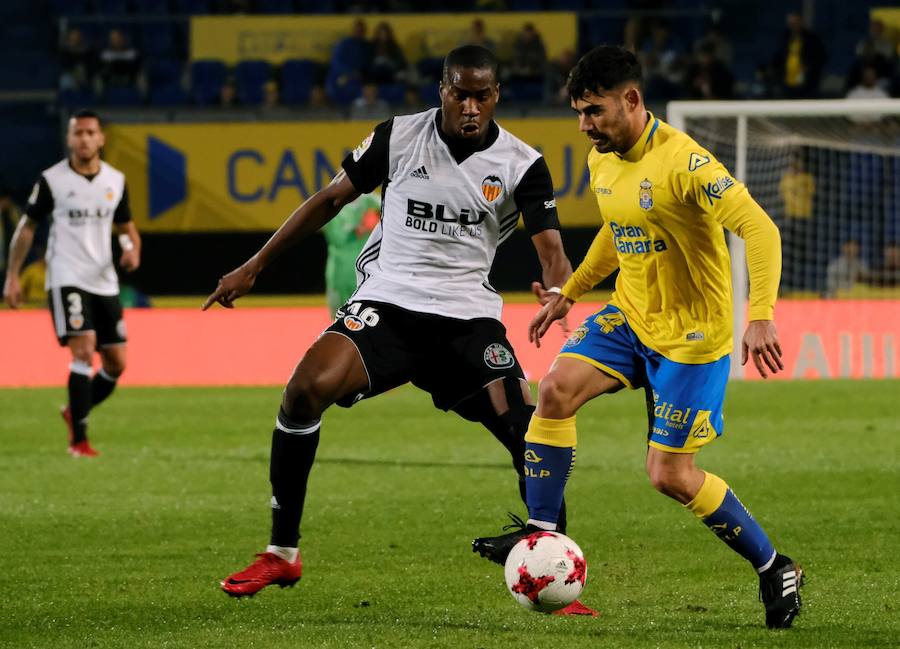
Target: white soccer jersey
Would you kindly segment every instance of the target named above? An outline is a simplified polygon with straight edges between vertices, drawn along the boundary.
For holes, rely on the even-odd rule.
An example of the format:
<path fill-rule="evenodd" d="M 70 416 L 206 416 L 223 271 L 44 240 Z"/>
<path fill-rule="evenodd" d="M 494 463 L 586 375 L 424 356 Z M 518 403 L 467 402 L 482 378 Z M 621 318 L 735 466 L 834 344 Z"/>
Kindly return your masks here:
<path fill-rule="evenodd" d="M 46 254 L 47 266 L 46 289 L 73 286 L 98 295 L 117 295 L 119 291 L 117 276 L 113 264 L 111 240 L 113 223 L 124 223 L 131 220 L 124 174 L 102 161 L 98 175 L 90 177 L 77 173 L 65 159 L 44 171 L 35 186 L 26 209 L 27 216 L 38 223 L 51 219 Z"/>
<path fill-rule="evenodd" d="M 477 150 L 448 137 L 440 131 L 440 109 L 433 109 L 416 114 L 396 117 L 379 125 L 342 164 L 356 190 L 367 192 L 382 184 L 382 218 L 357 259 L 358 287 L 352 298 L 386 302 L 409 310 L 467 320 L 482 317 L 500 319 L 503 301 L 487 280 L 497 246 L 514 231 L 521 211 L 530 234 L 559 226 L 549 169 L 540 153 L 492 122 L 486 143 Z"/>

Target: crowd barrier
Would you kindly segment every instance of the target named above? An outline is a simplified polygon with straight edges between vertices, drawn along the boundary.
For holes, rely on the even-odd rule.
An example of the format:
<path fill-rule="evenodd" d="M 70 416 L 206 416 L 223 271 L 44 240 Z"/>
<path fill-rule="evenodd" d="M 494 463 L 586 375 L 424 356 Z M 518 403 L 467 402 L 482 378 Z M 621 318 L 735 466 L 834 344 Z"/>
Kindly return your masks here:
<path fill-rule="evenodd" d="M 279 385 L 285 383 L 297 361 L 331 320 L 324 307 L 275 308 L 239 308 L 229 311 L 216 307 L 206 313 L 196 309 L 133 309 L 126 312 L 129 341 L 129 361 L 122 385 Z M 900 300 L 806 301 L 783 300 L 778 304 L 776 316 L 786 367 L 778 379 L 898 377 L 898 341 L 900 337 Z M 40 310 L 15 312 L 6 310 L 0 312 L 0 387 L 64 386 L 69 359 L 67 350 L 57 346 L 48 312 Z M 504 318 L 509 338 L 530 380 L 538 380 L 546 373 L 565 338 L 558 326 L 551 329 L 539 350 L 527 342 L 527 325 L 537 309 L 532 304 L 510 304 L 505 307 Z M 576 304 L 570 321 L 573 328 L 602 304 Z M 746 379 L 758 379 L 754 369 L 746 367 Z"/>

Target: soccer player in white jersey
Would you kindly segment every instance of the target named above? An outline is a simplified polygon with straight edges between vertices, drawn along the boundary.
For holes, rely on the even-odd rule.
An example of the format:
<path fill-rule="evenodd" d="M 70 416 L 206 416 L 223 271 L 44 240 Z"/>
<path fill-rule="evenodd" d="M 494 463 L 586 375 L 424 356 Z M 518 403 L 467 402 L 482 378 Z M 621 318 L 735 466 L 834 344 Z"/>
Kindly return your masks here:
<path fill-rule="evenodd" d="M 69 453 L 76 457 L 90 457 L 98 455 L 87 439 L 88 416 L 91 409 L 110 396 L 126 365 L 126 333 L 113 257 L 112 232 L 116 232 L 122 251 L 119 263 L 125 271 L 134 271 L 140 264 L 140 237 L 131 217 L 124 174 L 101 160 L 101 152 L 105 139 L 100 116 L 84 109 L 72 116 L 68 124 L 67 137 L 68 157 L 42 172 L 10 243 L 9 264 L 4 285 L 4 299 L 10 307 L 17 308 L 21 299 L 19 274 L 39 224 L 49 221 L 50 228 L 46 254 L 47 266 L 46 284 L 54 327 L 59 343 L 69 348 L 71 355 L 67 405 L 61 411 L 69 431 Z M 93 373 L 93 356 L 99 351 L 102 366 L 97 373 Z"/>
<path fill-rule="evenodd" d="M 746 189 L 709 151 L 647 111 L 643 103 L 640 64 L 625 48 L 604 46 L 587 53 L 569 74 L 568 91 L 581 128 L 594 145 L 588 157 L 591 185 L 597 198 L 602 225 L 585 258 L 557 295 L 545 295 L 545 305 L 530 326 L 529 337 L 537 342 L 553 321 L 566 315 L 576 300 L 616 269 L 620 270 L 610 303 L 575 330 L 540 385 L 538 407 L 526 434 L 528 526 L 509 534 L 474 540 L 472 549 L 501 564 L 518 538 L 543 529 L 554 529 L 566 481 L 574 462 L 577 410 L 590 399 L 625 388 L 646 390 L 648 417 L 646 471 L 654 488 L 683 505 L 757 573 L 768 628 L 788 628 L 800 610 L 801 568 L 777 550 L 765 532 L 723 479 L 694 465 L 696 453 L 724 433 L 723 407 L 732 346 L 730 263 L 723 227 L 746 240 L 750 283 L 749 322 L 743 340 L 743 363 L 751 359 L 763 378 L 784 368 L 773 316 L 782 262 L 778 229 Z"/>
<path fill-rule="evenodd" d="M 500 322 L 502 300 L 487 280 L 497 246 L 513 232 L 521 212 L 542 266 L 544 286 L 560 286 L 572 272 L 562 246 L 552 184 L 547 164 L 539 153 L 500 127 L 493 119 L 499 94 L 495 57 L 485 48 L 466 45 L 447 54 L 440 91 L 442 108 L 394 118 L 380 124 L 342 163 L 342 170 L 329 185 L 302 204 L 254 257 L 221 279 L 203 309 L 216 302 L 231 309 L 234 300 L 249 291 L 261 270 L 292 243 L 320 229 L 344 206 L 361 194 L 382 186 L 382 219 L 357 259 L 358 287 L 334 322 L 304 355 L 287 384 L 273 434 L 270 468 L 273 522 L 269 546 L 254 564 L 222 581 L 223 591 L 234 596 L 251 595 L 269 584 L 290 585 L 300 579 L 299 528 L 308 476 L 317 448 L 322 413 L 334 402 L 343 407 L 409 382 L 432 394 L 434 405 L 485 425 L 510 452 L 521 479 L 525 428 L 533 410 L 529 389 Z"/>

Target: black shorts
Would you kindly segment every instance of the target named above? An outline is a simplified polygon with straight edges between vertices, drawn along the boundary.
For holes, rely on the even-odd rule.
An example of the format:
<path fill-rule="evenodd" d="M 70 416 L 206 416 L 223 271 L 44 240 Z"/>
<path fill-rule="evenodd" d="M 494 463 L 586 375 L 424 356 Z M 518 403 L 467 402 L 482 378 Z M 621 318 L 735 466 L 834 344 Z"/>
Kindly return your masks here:
<path fill-rule="evenodd" d="M 49 304 L 55 331 L 60 345 L 65 346 L 69 337 L 95 331 L 98 347 L 125 343 L 127 339 L 122 307 L 118 295 L 107 296 L 94 294 L 75 287 L 50 288 L 50 297 Z"/>
<path fill-rule="evenodd" d="M 435 406 L 443 410 L 449 410 L 493 381 L 507 377 L 524 378 L 524 374 L 506 337 L 506 330 L 502 323 L 492 318 L 464 320 L 414 312 L 384 303 L 369 301 L 351 301 L 338 311 L 336 321 L 326 330 L 348 337 L 358 349 L 369 378 L 369 390 L 363 393 L 346 395 L 337 401 L 338 405 L 348 407 L 360 399 L 371 397 L 408 382 L 431 394 Z"/>

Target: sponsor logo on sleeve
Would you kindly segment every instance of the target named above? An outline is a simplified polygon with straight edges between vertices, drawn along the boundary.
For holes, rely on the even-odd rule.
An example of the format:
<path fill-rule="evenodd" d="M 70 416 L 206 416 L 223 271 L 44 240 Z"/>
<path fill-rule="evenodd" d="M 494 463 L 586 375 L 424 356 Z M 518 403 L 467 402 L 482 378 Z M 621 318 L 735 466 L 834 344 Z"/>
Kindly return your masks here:
<path fill-rule="evenodd" d="M 358 162 L 359 160 L 369 148 L 374 138 L 374 130 L 356 147 L 352 153 L 352 155 L 354 162 Z"/>
<path fill-rule="evenodd" d="M 719 176 L 715 182 L 707 183 L 702 189 L 711 207 L 715 201 L 721 199 L 724 193 L 729 189 L 735 185 L 735 180 L 728 176 Z"/>
<path fill-rule="evenodd" d="M 692 152 L 690 156 L 688 168 L 689 171 L 692 172 L 710 162 L 710 157 L 696 152 Z"/>

